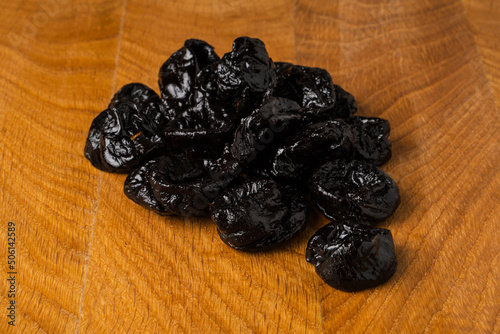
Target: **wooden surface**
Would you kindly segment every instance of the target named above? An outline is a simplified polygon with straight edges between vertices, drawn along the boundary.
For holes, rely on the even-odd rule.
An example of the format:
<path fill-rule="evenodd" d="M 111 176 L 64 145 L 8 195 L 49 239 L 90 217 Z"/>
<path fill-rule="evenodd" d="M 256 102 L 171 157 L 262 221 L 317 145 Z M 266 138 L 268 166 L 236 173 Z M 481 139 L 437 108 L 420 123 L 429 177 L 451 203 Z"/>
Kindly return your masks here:
<path fill-rule="evenodd" d="M 39 333 L 181 333 L 266 333 L 500 333 L 500 149 L 499 124 L 500 86 L 500 5 L 492 0 L 382 1 L 337 1 L 287 0 L 266 1 L 152 0 L 147 5 L 138 0 L 92 0 L 60 1 L 16 0 L 2 3 L 0 26 L 0 197 L 2 278 L 0 282 L 0 332 Z M 401 187 L 402 204 L 394 216 L 382 225 L 393 231 L 400 266 L 392 279 L 381 287 L 357 293 L 338 292 L 323 283 L 304 259 L 305 244 L 314 231 L 328 221 L 313 212 L 308 229 L 280 250 L 258 254 L 243 254 L 220 243 L 213 223 L 205 219 L 162 218 L 133 204 L 121 193 L 125 176 L 104 173 L 94 169 L 83 156 L 84 142 L 92 119 L 106 106 L 113 93 L 126 83 L 139 81 L 156 88 L 158 68 L 188 38 L 202 38 L 212 44 L 220 55 L 230 50 L 232 40 L 242 34 L 263 39 L 273 60 L 327 68 L 336 82 L 354 94 L 360 106 L 359 115 L 380 116 L 392 122 L 393 159 L 383 167 Z M 7 222 L 15 222 L 17 261 L 16 327 L 7 325 Z"/>

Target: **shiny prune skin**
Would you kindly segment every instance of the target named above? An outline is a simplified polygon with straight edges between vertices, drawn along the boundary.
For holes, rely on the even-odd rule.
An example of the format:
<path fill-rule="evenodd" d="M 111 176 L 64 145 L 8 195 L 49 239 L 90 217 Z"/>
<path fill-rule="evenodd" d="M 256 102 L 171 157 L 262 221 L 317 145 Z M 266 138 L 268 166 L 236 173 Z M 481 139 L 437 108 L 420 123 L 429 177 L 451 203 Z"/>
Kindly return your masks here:
<path fill-rule="evenodd" d="M 264 43 L 258 39 L 246 37 L 239 37 L 233 41 L 232 51 L 224 55 L 218 65 L 217 72 L 217 93 L 220 103 L 228 109 L 234 110 L 239 117 L 245 117 L 262 104 L 265 98 L 269 96 L 276 82 L 276 75 L 273 62 L 266 51 Z"/>
<path fill-rule="evenodd" d="M 230 147 L 230 151 L 233 157 L 244 166 L 255 160 L 260 153 L 271 149 L 274 146 L 278 145 L 281 140 L 301 127 L 303 123 L 303 117 L 302 110 L 296 102 L 285 98 L 270 97 L 261 107 L 248 116 L 242 119 L 239 126 L 234 133 L 234 139 Z"/>
<path fill-rule="evenodd" d="M 185 110 L 190 103 L 191 96 L 195 85 L 195 79 L 199 73 L 206 67 L 220 60 L 219 56 L 214 52 L 214 48 L 204 41 L 195 39 L 190 39 L 185 41 L 184 46 L 170 56 L 160 68 L 158 81 L 162 97 L 170 107 L 180 111 Z"/>
<path fill-rule="evenodd" d="M 96 168 L 102 170 L 107 170 L 107 167 L 103 164 L 101 156 L 101 130 L 103 126 L 105 120 L 107 116 L 107 110 L 100 113 L 93 121 L 90 127 L 84 150 L 84 155 L 92 164 Z"/>
<path fill-rule="evenodd" d="M 320 229 L 312 236 L 308 243 L 306 253 L 306 260 L 315 265 L 316 273 L 329 285 L 337 289 L 349 292 L 358 291 L 377 286 L 387 281 L 397 271 L 397 260 L 395 255 L 393 238 L 390 230 L 379 228 L 367 228 L 351 226 L 339 223 L 331 222 Z"/>
<path fill-rule="evenodd" d="M 182 185 L 187 184 L 208 175 L 210 166 L 214 163 L 210 160 L 193 158 L 189 148 L 186 152 L 162 156 L 154 159 L 135 170 L 128 176 L 125 182 L 124 189 L 125 194 L 136 203 L 157 213 L 163 215 L 168 215 L 179 214 L 176 210 L 172 209 L 172 205 L 163 205 L 163 203 L 168 202 L 165 197 L 157 198 L 154 189 L 158 187 L 157 180 L 161 180 L 162 184 L 169 184 L 173 189 L 177 185 Z"/>
<path fill-rule="evenodd" d="M 345 120 L 352 126 L 352 131 L 354 135 L 356 150 L 356 155 L 357 159 L 369 162 L 375 165 L 380 166 L 389 161 L 392 155 L 391 148 L 391 143 L 388 138 L 390 134 L 390 125 L 387 120 L 376 117 L 360 117 L 356 116 Z"/>
<path fill-rule="evenodd" d="M 98 116 L 91 126 L 85 149 L 85 155 L 95 167 L 108 172 L 126 173 L 138 166 L 156 151 L 163 146 L 163 140 L 160 129 L 170 120 L 170 116 L 156 93 L 144 84 L 133 83 L 125 86 L 116 93 L 110 102 L 109 107 Z"/>
<path fill-rule="evenodd" d="M 186 147 L 195 148 L 199 157 L 207 157 L 214 158 L 220 156 L 222 150 L 227 141 L 231 140 L 233 133 L 239 122 L 238 116 L 232 109 L 227 109 L 219 103 L 217 96 L 216 75 L 217 63 L 206 66 L 196 77 L 194 90 L 192 94 L 190 103 L 186 110 L 179 113 L 175 119 L 168 123 L 164 130 L 163 136 L 171 149 L 179 148 L 182 150 Z"/>
<path fill-rule="evenodd" d="M 347 118 L 352 116 L 356 113 L 358 108 L 355 99 L 352 94 L 343 89 L 340 85 L 334 84 L 334 86 L 336 97 L 335 105 L 331 114 L 327 115 L 328 119 L 343 118 Z"/>
<path fill-rule="evenodd" d="M 331 160 L 340 158 L 344 158 L 348 159 L 354 157 L 355 148 L 354 143 L 354 138 L 350 126 L 341 119 L 317 123 L 303 129 L 295 134 L 278 147 L 275 154 L 271 159 L 271 171 L 274 177 L 291 180 L 301 180 L 320 162 L 326 159 Z"/>
<path fill-rule="evenodd" d="M 150 171 L 155 168 L 158 163 L 158 159 L 152 159 L 144 165 L 132 171 L 126 178 L 124 186 L 124 192 L 127 197 L 136 203 L 149 210 L 151 210 L 160 215 L 166 215 L 167 211 L 156 198 L 153 191 L 150 181 Z"/>
<path fill-rule="evenodd" d="M 208 206 L 220 193 L 224 189 L 240 176 L 241 170 L 236 166 L 236 170 L 224 170 L 217 164 L 210 160 L 203 159 L 198 161 L 203 162 L 202 173 L 191 173 L 190 177 L 182 179 L 175 179 L 172 175 L 172 171 L 176 170 L 179 171 L 183 169 L 175 165 L 174 168 L 154 168 L 150 170 L 150 182 L 155 197 L 165 209 L 168 215 L 177 215 L 185 217 L 196 216 L 204 216 L 208 215 Z M 200 165 L 194 167 L 198 169 Z"/>
<path fill-rule="evenodd" d="M 156 93 L 148 87 L 139 83 L 132 83 L 124 86 L 112 97 L 107 109 L 101 112 L 93 121 L 90 128 L 84 151 L 85 157 L 98 169 L 107 171 L 108 167 L 103 163 L 101 155 L 101 132 L 102 130 L 109 111 L 125 100 L 130 100 L 141 109 L 146 108 L 149 101 L 159 101 Z"/>
<path fill-rule="evenodd" d="M 245 251 L 255 251 L 262 250 L 288 240 L 302 230 L 305 225 L 307 214 L 307 206 L 304 198 L 298 190 L 292 187 L 281 185 L 269 178 L 257 178 L 255 179 L 247 179 L 226 189 L 218 196 L 210 207 L 211 217 L 216 222 L 219 235 L 222 241 L 234 249 Z"/>
<path fill-rule="evenodd" d="M 129 100 L 139 109 L 147 109 L 150 103 L 160 103 L 160 98 L 156 92 L 152 89 L 144 84 L 138 83 L 129 83 L 131 84 L 124 85 L 119 91 L 115 93 L 110 102 L 107 109 L 112 109 L 117 107 L 121 103 L 125 100 Z"/>
<path fill-rule="evenodd" d="M 317 122 L 326 117 L 322 114 L 330 114 L 335 104 L 335 91 L 331 76 L 326 70 L 319 68 L 296 65 L 289 63 L 283 63 L 279 62 L 276 67 L 277 77 L 277 82 L 272 94 L 273 96 L 291 99 L 298 103 L 311 122 Z"/>
<path fill-rule="evenodd" d="M 365 162 L 354 160 L 350 161 L 341 159 L 323 163 L 314 171 L 309 180 L 309 188 L 312 201 L 325 216 L 336 221 L 350 221 L 363 226 L 371 226 L 383 221 L 392 215 L 400 204 L 399 190 L 396 184 L 384 171 L 373 165 Z"/>
<path fill-rule="evenodd" d="M 181 151 L 187 147 L 193 148 L 197 152 L 196 156 L 199 158 L 215 158 L 220 155 L 224 146 L 230 139 L 233 131 L 236 126 L 236 122 L 227 118 L 221 117 L 213 117 L 204 111 L 197 112 L 190 109 L 185 113 L 187 117 L 183 117 L 184 113 L 179 117 L 165 127 L 163 133 L 164 141 L 168 143 L 170 151 Z"/>
<path fill-rule="evenodd" d="M 108 111 L 107 116 L 103 124 L 101 135 L 101 156 L 104 164 L 110 172 L 126 173 L 130 171 L 143 161 L 150 154 L 163 145 L 162 137 L 153 129 L 162 125 L 156 124 L 127 101 Z M 161 111 L 153 111 L 153 113 L 161 114 Z"/>

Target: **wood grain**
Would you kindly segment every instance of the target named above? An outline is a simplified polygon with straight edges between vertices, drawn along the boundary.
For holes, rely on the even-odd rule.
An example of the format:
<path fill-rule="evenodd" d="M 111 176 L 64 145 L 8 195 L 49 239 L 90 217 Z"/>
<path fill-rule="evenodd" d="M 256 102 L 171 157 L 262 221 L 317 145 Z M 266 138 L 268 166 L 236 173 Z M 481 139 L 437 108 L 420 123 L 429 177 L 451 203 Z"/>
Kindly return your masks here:
<path fill-rule="evenodd" d="M 489 80 L 492 91 L 495 96 L 497 107 L 500 106 L 500 41 L 497 34 L 500 30 L 500 21 L 498 18 L 500 14 L 500 2 L 492 0 L 488 1 L 470 0 L 463 0 L 464 7 L 479 51 L 481 55 L 484 69 Z"/>
<path fill-rule="evenodd" d="M 83 285 L 98 196 L 99 171 L 92 169 L 82 156 L 85 133 L 102 102 L 111 96 L 118 40 L 120 3 L 106 0 L 75 1 L 71 6 L 56 5 L 49 8 L 36 1 L 17 1 L 3 4 L 0 26 L 1 35 L 5 37 L 0 44 L 0 88 L 3 96 L 0 114 L 0 186 L 2 224 L 1 233 L 2 278 L 1 309 L 7 310 L 6 275 L 7 221 L 15 221 L 17 232 L 17 311 L 16 328 L 19 333 L 42 332 L 59 333 L 75 331 L 78 325 Z M 15 329 L 8 325 L 3 310 L 0 325 L 0 333 Z"/>
<path fill-rule="evenodd" d="M 325 331 L 352 333 L 369 332 L 398 333 L 491 332 L 498 329 L 500 272 L 498 268 L 499 240 L 498 226 L 499 156 L 498 144 L 499 116 L 486 78 L 460 2 L 448 1 L 421 3 L 397 1 L 378 2 L 332 3 L 330 8 L 316 7 L 312 1 L 300 0 L 295 3 L 297 38 L 297 61 L 326 67 L 337 81 L 357 97 L 362 115 L 379 115 L 390 120 L 392 126 L 393 158 L 384 168 L 397 182 L 401 190 L 403 204 L 393 217 L 383 225 L 393 230 L 399 262 L 398 271 L 393 279 L 381 288 L 353 294 L 340 293 L 321 283 L 321 300 Z M 308 50 L 317 50 L 314 55 Z"/>
<path fill-rule="evenodd" d="M 7 240 L 7 221 L 16 222 L 17 272 L 16 327 L 8 326 L 3 314 L 0 323 L 0 332 L 39 333 L 179 333 L 184 332 L 221 333 L 500 333 L 500 186 L 499 115 L 500 88 L 499 7 L 494 1 L 462 0 L 412 1 L 394 0 L 330 1 L 294 0 L 260 1 L 196 0 L 177 1 L 101 0 L 81 1 L 18 0 L 3 4 L 0 25 L 0 91 L 0 216 L 3 220 L 0 240 Z M 393 231 L 399 263 L 397 274 L 381 287 L 357 293 L 343 293 L 323 284 L 303 257 L 308 237 L 327 220 L 313 211 L 307 230 L 279 250 L 247 255 L 230 249 L 219 240 L 215 227 L 208 219 L 162 218 L 130 202 L 123 194 L 124 176 L 98 172 L 82 155 L 84 143 L 91 120 L 106 106 L 112 94 L 127 82 L 142 82 L 157 90 L 157 73 L 161 64 L 189 38 L 203 38 L 213 45 L 220 56 L 230 50 L 233 39 L 242 35 L 262 38 L 274 60 L 327 68 L 336 82 L 355 95 L 362 115 L 384 117 L 392 123 L 393 159 L 383 167 L 395 180 L 401 189 L 402 203 L 395 216 L 381 225 Z M 0 249 L 3 264 L 0 286 L 0 306 L 4 311 L 8 305 L 6 275 L 6 241 Z"/>

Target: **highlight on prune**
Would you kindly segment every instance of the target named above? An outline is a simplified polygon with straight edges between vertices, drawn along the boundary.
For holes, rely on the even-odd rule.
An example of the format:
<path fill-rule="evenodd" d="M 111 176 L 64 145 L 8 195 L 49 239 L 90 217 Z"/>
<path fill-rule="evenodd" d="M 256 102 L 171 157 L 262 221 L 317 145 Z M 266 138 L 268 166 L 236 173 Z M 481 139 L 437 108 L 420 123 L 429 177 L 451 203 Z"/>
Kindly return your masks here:
<path fill-rule="evenodd" d="M 264 99 L 268 97 L 276 83 L 276 75 L 273 61 L 268 54 L 264 44 L 261 40 L 247 37 L 239 37 L 233 43 L 232 51 L 224 55 L 219 63 L 217 70 L 218 79 L 217 77 L 218 94 L 219 98 L 228 108 L 233 110 L 242 117 L 247 115 L 264 102 Z"/>
<path fill-rule="evenodd" d="M 291 180 L 295 179 L 300 181 L 313 168 L 318 165 L 318 161 L 353 157 L 355 152 L 354 137 L 350 126 L 341 119 L 331 121 L 316 123 L 305 128 L 289 138 L 281 145 L 276 150 L 274 156 L 271 157 L 271 171 L 272 175 L 278 178 Z"/>
<path fill-rule="evenodd" d="M 153 90 L 143 84 L 133 83 L 125 86 L 115 94 L 108 107 L 92 123 L 84 150 L 85 155 L 95 167 L 105 171 L 123 173 L 129 172 L 143 162 L 164 144 L 161 132 L 170 119 L 168 114 L 159 97 Z"/>
<path fill-rule="evenodd" d="M 357 159 L 369 162 L 375 165 L 380 166 L 390 160 L 392 154 L 391 151 L 391 143 L 388 137 L 390 133 L 390 125 L 388 121 L 377 117 L 353 117 L 346 120 L 352 127 L 352 131 L 354 135 Z"/>
<path fill-rule="evenodd" d="M 328 284 L 337 289 L 350 292 L 369 288 L 385 283 L 397 270 L 397 261 L 394 250 L 394 244 L 392 234 L 389 230 L 381 228 L 365 228 L 346 225 L 341 223 L 331 222 L 320 229 L 312 236 L 308 243 L 306 253 L 306 260 L 315 265 L 316 273 Z"/>
<path fill-rule="evenodd" d="M 244 36 L 234 40 L 231 51 L 219 57 L 210 44 L 201 40 L 189 39 L 163 63 L 158 73 L 159 95 L 152 89 L 140 83 L 124 85 L 113 97 L 105 110 L 98 114 L 90 126 L 84 150 L 85 157 L 97 168 L 107 172 L 128 173 L 123 189 L 126 196 L 139 205 L 162 216 L 200 217 L 211 216 L 222 242 L 239 251 L 258 251 L 270 248 L 292 238 L 304 229 L 309 208 L 305 196 L 309 193 L 312 202 L 322 213 L 333 221 L 314 234 L 307 247 L 307 261 L 315 264 L 318 275 L 335 288 L 347 291 L 355 291 L 377 285 L 388 279 L 397 270 L 390 230 L 370 228 L 392 215 L 400 203 L 398 187 L 388 175 L 378 168 L 391 158 L 390 126 L 388 121 L 377 117 L 352 116 L 358 111 L 354 96 L 334 82 L 327 70 L 284 62 L 273 62 L 261 40 Z"/>
<path fill-rule="evenodd" d="M 303 119 L 300 108 L 294 101 L 284 98 L 279 98 L 271 97 L 257 110 L 248 116 L 242 119 L 240 124 L 234 133 L 234 140 L 230 147 L 230 152 L 235 159 L 243 164 L 248 163 L 256 159 L 261 152 L 268 150 L 282 139 L 301 126 Z"/>
<path fill-rule="evenodd" d="M 204 41 L 195 39 L 190 39 L 185 41 L 185 43 L 183 47 L 171 55 L 167 61 L 160 68 L 158 79 L 159 86 L 162 98 L 171 109 L 178 110 L 184 110 L 190 102 L 195 84 L 195 79 L 202 70 L 209 65 L 217 62 L 221 59 L 214 51 L 213 47 Z"/>
<path fill-rule="evenodd" d="M 124 189 L 125 195 L 138 204 L 161 215 L 173 215 L 181 213 L 167 201 L 161 201 L 164 197 L 157 198 L 155 194 L 155 189 L 160 187 L 159 180 L 165 184 L 180 185 L 197 179 L 207 175 L 210 168 L 215 162 L 208 159 L 201 159 L 193 158 L 189 150 L 179 154 L 173 154 L 161 156 L 154 159 L 142 166 L 131 172 L 125 181 Z M 199 210 L 186 211 L 184 215 L 188 216 L 201 214 Z M 186 203 L 185 207 L 189 207 Z M 182 200 L 177 197 L 177 200 Z"/>
<path fill-rule="evenodd" d="M 295 65 L 288 63 L 276 63 L 277 73 L 277 81 L 276 86 L 273 91 L 274 96 L 287 98 L 297 102 L 311 121 L 320 121 L 324 119 L 326 114 L 331 114 L 335 103 L 335 91 L 333 82 L 329 73 L 325 69 Z"/>
<path fill-rule="evenodd" d="M 347 118 L 353 116 L 357 111 L 358 107 L 353 95 L 343 89 L 341 86 L 334 84 L 334 87 L 336 96 L 336 100 L 331 118 L 339 117 L 337 118 Z"/>
<path fill-rule="evenodd" d="M 307 213 L 307 207 L 304 197 L 298 190 L 288 186 L 284 186 L 269 178 L 258 178 L 256 179 L 249 179 L 226 189 L 218 196 L 210 207 L 211 216 L 217 225 L 217 230 L 222 240 L 231 247 L 240 250 L 255 251 L 275 245 L 289 239 L 302 230 L 305 225 Z"/>
<path fill-rule="evenodd" d="M 157 159 L 153 159 L 131 172 L 126 178 L 124 186 L 124 193 L 128 198 L 147 209 L 151 210 L 160 215 L 167 215 L 168 213 L 162 205 L 156 198 L 153 191 L 153 188 L 150 182 L 150 174 L 153 169 L 157 167 L 160 161 Z"/>
<path fill-rule="evenodd" d="M 355 222 L 360 225 L 370 226 L 383 221 L 392 215 L 400 204 L 399 190 L 395 182 L 383 171 L 377 167 L 368 163 L 354 160 L 350 161 L 340 159 L 327 162 L 316 169 L 311 176 L 309 185 L 312 201 L 326 217 L 338 221 L 347 220 Z"/>

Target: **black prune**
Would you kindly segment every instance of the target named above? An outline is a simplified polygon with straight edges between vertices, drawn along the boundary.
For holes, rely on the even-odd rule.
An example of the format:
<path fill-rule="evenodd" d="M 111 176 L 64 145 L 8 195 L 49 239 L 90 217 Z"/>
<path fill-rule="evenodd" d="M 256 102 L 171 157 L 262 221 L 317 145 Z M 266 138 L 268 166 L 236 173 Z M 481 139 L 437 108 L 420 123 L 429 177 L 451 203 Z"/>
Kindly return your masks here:
<path fill-rule="evenodd" d="M 123 86 L 112 98 L 107 109 L 111 109 L 115 108 L 125 100 L 130 100 L 137 109 L 142 110 L 147 110 L 150 104 L 160 104 L 160 98 L 156 92 L 152 89 L 144 84 L 138 83 L 131 83 Z M 167 118 L 168 120 L 172 119 L 174 115 L 169 113 Z M 168 112 L 173 112 L 170 110 L 165 110 Z"/>
<path fill-rule="evenodd" d="M 101 156 L 101 131 L 103 127 L 104 121 L 106 119 L 108 110 L 104 110 L 94 119 L 90 127 L 84 150 L 84 155 L 92 164 L 96 168 L 102 170 L 107 170 L 107 167 L 103 164 Z"/>
<path fill-rule="evenodd" d="M 198 110 L 189 109 L 187 111 L 178 116 L 175 120 L 171 122 L 164 128 L 163 135 L 166 143 L 168 143 L 168 149 L 173 152 L 178 152 L 183 150 L 188 147 L 194 149 L 197 158 L 215 158 L 220 155 L 226 142 L 230 140 L 233 131 L 237 124 L 228 117 L 219 117 L 209 113 L 206 109 Z"/>
<path fill-rule="evenodd" d="M 391 143 L 388 138 L 390 133 L 390 125 L 387 120 L 375 117 L 353 117 L 345 120 L 352 126 L 352 131 L 354 135 L 356 150 L 356 156 L 358 160 L 366 161 L 379 166 L 390 160 L 392 154 L 391 151 Z"/>
<path fill-rule="evenodd" d="M 144 165 L 132 171 L 125 180 L 124 188 L 124 192 L 128 198 L 145 208 L 153 211 L 160 215 L 166 215 L 167 211 L 155 197 L 150 181 L 150 172 L 158 163 L 158 159 L 152 159 Z"/>
<path fill-rule="evenodd" d="M 306 253 L 306 260 L 315 265 L 316 273 L 328 284 L 337 289 L 349 292 L 358 291 L 379 285 L 387 281 L 397 271 L 397 261 L 394 251 L 394 243 L 390 230 L 379 228 L 360 228 L 332 222 L 319 229 L 311 238 L 308 243 Z"/>
<path fill-rule="evenodd" d="M 226 109 L 233 110 L 238 114 L 240 118 L 246 116 L 263 103 L 264 99 L 268 97 L 276 82 L 276 75 L 273 62 L 269 57 L 264 44 L 261 40 L 247 37 L 239 37 L 233 42 L 232 51 L 224 55 L 219 63 L 217 71 L 218 79 L 217 78 L 218 96 L 219 101 Z"/>
<path fill-rule="evenodd" d="M 130 171 L 139 165 L 156 150 L 163 146 L 163 139 L 160 131 L 170 119 L 170 115 L 163 105 L 158 95 L 150 88 L 142 84 L 134 83 L 125 86 L 115 94 L 108 108 L 97 117 L 92 124 L 85 148 L 85 155 L 95 167 L 105 171 L 122 173 Z"/>
<path fill-rule="evenodd" d="M 250 115 L 242 119 L 234 134 L 234 140 L 230 147 L 230 151 L 233 157 L 239 162 L 245 165 L 254 160 L 259 153 L 279 144 L 280 140 L 287 135 L 301 127 L 303 123 L 303 119 L 302 110 L 296 102 L 285 98 L 280 98 L 270 97 L 260 108 L 256 110 Z"/>
<path fill-rule="evenodd" d="M 330 115 L 326 115 L 328 119 L 341 118 L 346 118 L 350 117 L 356 113 L 358 108 L 355 99 L 352 94 L 344 90 L 341 86 L 334 84 L 335 93 L 336 95 L 336 99 L 334 107 L 332 112 Z"/>
<path fill-rule="evenodd" d="M 225 188 L 240 174 L 227 173 L 222 175 L 217 173 L 212 172 L 197 178 L 180 182 L 173 182 L 163 170 L 153 169 L 150 172 L 150 181 L 154 194 L 156 198 L 166 210 L 167 214 L 183 216 L 183 217 L 198 216 L 204 216 L 208 215 L 208 206 L 219 194 Z"/>
<path fill-rule="evenodd" d="M 335 160 L 323 164 L 314 171 L 309 181 L 309 187 L 312 201 L 328 218 L 338 221 L 348 220 L 361 225 L 369 226 L 385 220 L 393 214 L 400 203 L 399 189 L 394 181 L 382 170 L 371 164 L 360 161 Z"/>
<path fill-rule="evenodd" d="M 287 186 L 283 186 L 268 178 L 259 178 L 255 179 L 248 179 L 225 190 L 216 198 L 210 208 L 212 219 L 216 222 L 219 235 L 224 243 L 235 249 L 247 251 L 255 251 L 275 245 L 291 238 L 303 229 L 306 221 L 307 207 L 304 197 L 297 189 Z"/>
<path fill-rule="evenodd" d="M 309 171 L 320 163 L 324 159 L 331 160 L 341 158 L 349 158 L 354 156 L 354 138 L 350 127 L 341 119 L 318 123 L 309 126 L 298 132 L 284 142 L 276 149 L 276 153 L 271 159 L 271 173 L 276 177 L 289 180 L 294 179 L 301 180 Z"/>
<path fill-rule="evenodd" d="M 323 113 L 331 113 L 335 103 L 335 91 L 331 76 L 325 69 L 295 65 L 288 63 L 277 63 L 276 67 L 277 75 L 277 82 L 272 94 L 274 96 L 287 98 L 293 100 L 299 104 L 309 118 L 314 122 L 321 120 Z"/>
<path fill-rule="evenodd" d="M 125 194 L 135 202 L 144 207 L 152 210 L 162 215 L 168 215 L 179 214 L 182 208 L 175 209 L 174 206 L 178 204 L 182 204 L 188 199 L 182 199 L 183 194 L 176 197 L 177 202 L 168 199 L 164 193 L 161 197 L 157 197 L 154 189 L 162 186 L 175 188 L 177 184 L 180 188 L 186 187 L 192 182 L 208 175 L 211 167 L 214 162 L 209 160 L 193 158 L 188 150 L 182 154 L 174 154 L 159 157 L 153 160 L 133 171 L 127 178 L 125 182 L 124 189 Z M 198 215 L 198 208 L 192 213 L 185 213 L 181 215 Z M 157 189 L 157 195 L 163 190 Z M 188 197 L 188 190 L 185 197 Z M 184 207 L 189 206 L 185 203 Z"/>
<path fill-rule="evenodd" d="M 195 87 L 192 93 L 190 104 L 185 111 L 180 112 L 174 120 L 167 124 L 164 130 L 164 136 L 169 145 L 169 150 L 183 150 L 187 147 L 194 148 L 198 153 L 198 157 L 210 157 L 214 158 L 220 155 L 225 143 L 231 140 L 233 132 L 239 122 L 239 118 L 237 114 L 230 109 L 226 110 L 217 100 L 216 71 L 216 63 L 205 67 L 197 76 L 195 82 Z"/>
<path fill-rule="evenodd" d="M 204 41 L 195 39 L 190 39 L 185 41 L 185 43 L 183 47 L 171 55 L 164 64 L 160 68 L 158 81 L 162 97 L 171 108 L 180 111 L 184 110 L 189 104 L 195 83 L 195 79 L 199 72 L 209 65 L 219 61 L 219 56 L 214 52 L 214 48 Z"/>

